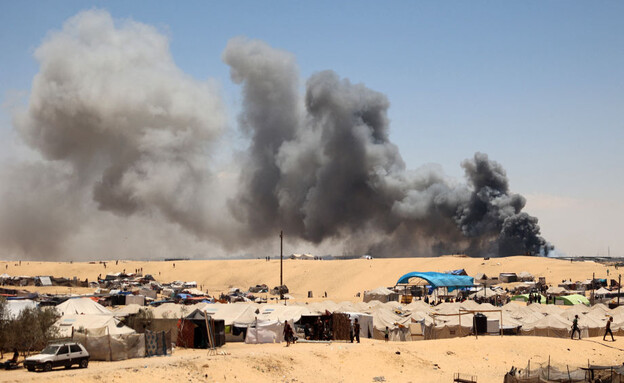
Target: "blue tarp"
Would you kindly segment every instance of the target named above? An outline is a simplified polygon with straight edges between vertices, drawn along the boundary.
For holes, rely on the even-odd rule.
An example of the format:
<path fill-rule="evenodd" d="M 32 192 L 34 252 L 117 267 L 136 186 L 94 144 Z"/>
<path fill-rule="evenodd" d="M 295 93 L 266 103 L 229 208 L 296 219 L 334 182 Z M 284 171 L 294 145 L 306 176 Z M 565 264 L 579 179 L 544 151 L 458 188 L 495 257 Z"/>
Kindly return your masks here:
<path fill-rule="evenodd" d="M 447 287 L 449 292 L 457 288 L 472 287 L 474 284 L 474 278 L 469 276 L 455 275 L 436 272 L 411 272 L 400 277 L 396 284 L 407 284 L 411 278 L 420 278 L 426 280 L 432 288 Z"/>

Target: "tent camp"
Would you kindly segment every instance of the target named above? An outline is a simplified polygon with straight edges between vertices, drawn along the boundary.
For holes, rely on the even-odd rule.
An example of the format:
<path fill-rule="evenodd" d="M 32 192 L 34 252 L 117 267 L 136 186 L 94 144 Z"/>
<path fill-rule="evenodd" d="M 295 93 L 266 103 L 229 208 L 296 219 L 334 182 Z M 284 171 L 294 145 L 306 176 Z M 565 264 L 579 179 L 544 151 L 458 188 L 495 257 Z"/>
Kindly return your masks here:
<path fill-rule="evenodd" d="M 70 315 L 74 314 L 83 315 L 112 315 L 112 311 L 108 310 L 108 309 L 89 298 L 71 298 L 56 306 L 57 311 L 62 315 Z"/>

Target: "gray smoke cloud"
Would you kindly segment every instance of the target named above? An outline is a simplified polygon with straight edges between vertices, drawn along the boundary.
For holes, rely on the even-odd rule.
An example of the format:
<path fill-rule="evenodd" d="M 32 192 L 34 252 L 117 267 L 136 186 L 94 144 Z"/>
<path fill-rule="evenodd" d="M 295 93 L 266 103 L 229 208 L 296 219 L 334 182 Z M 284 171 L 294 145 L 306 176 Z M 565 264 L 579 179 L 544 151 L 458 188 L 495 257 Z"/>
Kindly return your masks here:
<path fill-rule="evenodd" d="M 106 11 L 90 10 L 69 19 L 61 30 L 50 33 L 34 53 L 41 67 L 34 79 L 26 108 L 14 112 L 13 127 L 31 152 L 29 159 L 3 165 L 0 186 L 0 250 L 13 257 L 79 259 L 140 258 L 274 252 L 276 234 L 283 229 L 293 248 L 343 248 L 344 252 L 388 256 L 435 255 L 459 251 L 474 255 L 539 254 L 550 248 L 541 236 L 537 219 L 523 212 L 525 198 L 510 192 L 505 169 L 480 152 L 462 163 L 467 183 L 450 180 L 436 164 L 408 171 L 395 144 L 389 141 L 388 99 L 382 94 L 325 70 L 302 82 L 294 56 L 259 41 L 236 38 L 229 41 L 221 58 L 230 67 L 232 81 L 241 85 L 243 97 L 238 125 L 250 146 L 224 166 L 214 158 L 223 155 L 227 116 L 215 85 L 193 79 L 178 68 L 170 54 L 167 37 L 153 27 L 131 20 L 115 21 Z"/>
<path fill-rule="evenodd" d="M 241 120 L 251 140 L 251 146 L 243 165 L 238 194 L 231 204 L 238 218 L 253 224 L 247 226 L 248 234 L 257 239 L 283 228 L 288 235 L 318 243 L 333 238 L 352 240 L 355 251 L 384 255 L 411 255 L 414 249 L 426 255 L 457 251 L 477 255 L 540 254 L 549 248 L 541 237 L 537 219 L 521 212 L 525 204 L 524 197 L 510 192 L 506 174 L 502 166 L 481 153 L 463 162 L 467 184 L 457 185 L 447 179 L 438 167 L 431 166 L 414 171 L 407 171 L 397 147 L 389 141 L 388 100 L 384 95 L 340 77 L 330 70 L 315 74 L 307 80 L 303 108 L 296 102 L 298 82 L 297 68 L 292 56 L 257 41 L 235 39 L 229 43 L 223 55 L 224 60 L 231 68 L 232 79 L 243 86 L 244 99 Z"/>
<path fill-rule="evenodd" d="M 87 239 L 93 235 L 80 232 L 88 221 L 90 231 L 101 231 L 110 214 L 119 217 L 116 224 L 123 226 L 130 216 L 141 216 L 149 228 L 132 228 L 131 233 L 147 231 L 160 232 L 166 225 L 173 236 L 177 227 L 190 236 L 203 240 L 208 238 L 226 244 L 230 241 L 224 204 L 218 195 L 226 181 L 210 167 L 214 147 L 225 126 L 225 113 L 221 98 L 213 84 L 192 79 L 177 67 L 169 51 L 168 39 L 153 27 L 130 20 L 115 22 L 106 11 L 93 10 L 81 13 L 67 21 L 61 30 L 50 33 L 34 53 L 41 67 L 34 79 L 26 110 L 15 113 L 13 125 L 25 143 L 42 158 L 39 162 L 6 175 L 1 192 L 3 196 L 18 196 L 3 199 L 1 225 L 10 228 L 16 220 L 24 222 L 22 231 L 8 230 L 12 242 L 4 245 L 21 253 L 38 255 L 59 253 L 65 242 L 78 233 Z M 39 205 L 35 213 L 22 216 L 23 212 L 33 210 L 33 203 Z M 42 221 L 50 227 L 41 229 Z"/>

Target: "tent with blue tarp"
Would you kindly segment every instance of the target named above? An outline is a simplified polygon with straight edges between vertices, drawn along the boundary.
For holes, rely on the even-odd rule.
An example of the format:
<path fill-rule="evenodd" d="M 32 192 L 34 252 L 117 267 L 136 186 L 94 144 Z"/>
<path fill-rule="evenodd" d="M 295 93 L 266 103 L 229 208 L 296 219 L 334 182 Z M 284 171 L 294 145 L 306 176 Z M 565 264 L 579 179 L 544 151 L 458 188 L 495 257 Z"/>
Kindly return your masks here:
<path fill-rule="evenodd" d="M 402 284 L 408 284 L 410 279 L 415 278 L 419 278 L 425 280 L 433 289 L 442 287 L 446 287 L 449 292 L 459 288 L 474 287 L 474 278 L 469 276 L 448 274 L 436 272 L 412 272 L 401 276 L 397 282 L 397 285 Z"/>

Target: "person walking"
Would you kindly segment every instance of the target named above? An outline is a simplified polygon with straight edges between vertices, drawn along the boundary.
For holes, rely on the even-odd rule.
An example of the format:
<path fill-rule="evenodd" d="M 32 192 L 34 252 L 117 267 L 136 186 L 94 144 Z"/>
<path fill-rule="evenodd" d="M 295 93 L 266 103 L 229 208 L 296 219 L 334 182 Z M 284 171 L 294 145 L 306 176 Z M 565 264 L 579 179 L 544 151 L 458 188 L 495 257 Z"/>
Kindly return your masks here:
<path fill-rule="evenodd" d="M 581 339 L 581 334 L 580 329 L 578 326 L 578 315 L 575 315 L 573 322 L 572 330 L 571 339 L 573 339 L 575 332 L 578 332 L 579 340 Z"/>
<path fill-rule="evenodd" d="M 606 339 L 607 334 L 610 334 L 612 341 L 615 341 L 611 328 L 611 324 L 613 321 L 613 317 L 611 316 L 607 322 L 605 332 L 603 337 L 603 341 L 607 340 Z"/>
<path fill-rule="evenodd" d="M 386 325 L 386 327 L 384 331 L 384 338 L 385 342 L 388 342 L 389 338 L 389 329 Z"/>
<path fill-rule="evenodd" d="M 288 348 L 292 340 L 293 332 L 292 328 L 288 322 L 286 321 L 285 320 L 284 329 L 284 337 L 287 343 L 287 346 Z"/>
<path fill-rule="evenodd" d="M 350 343 L 353 343 L 354 339 L 354 325 L 350 320 L 349 323 L 349 333 Z"/>
<path fill-rule="evenodd" d="M 360 325 L 357 318 L 356 318 L 354 322 L 354 333 L 357 343 L 360 343 Z"/>

